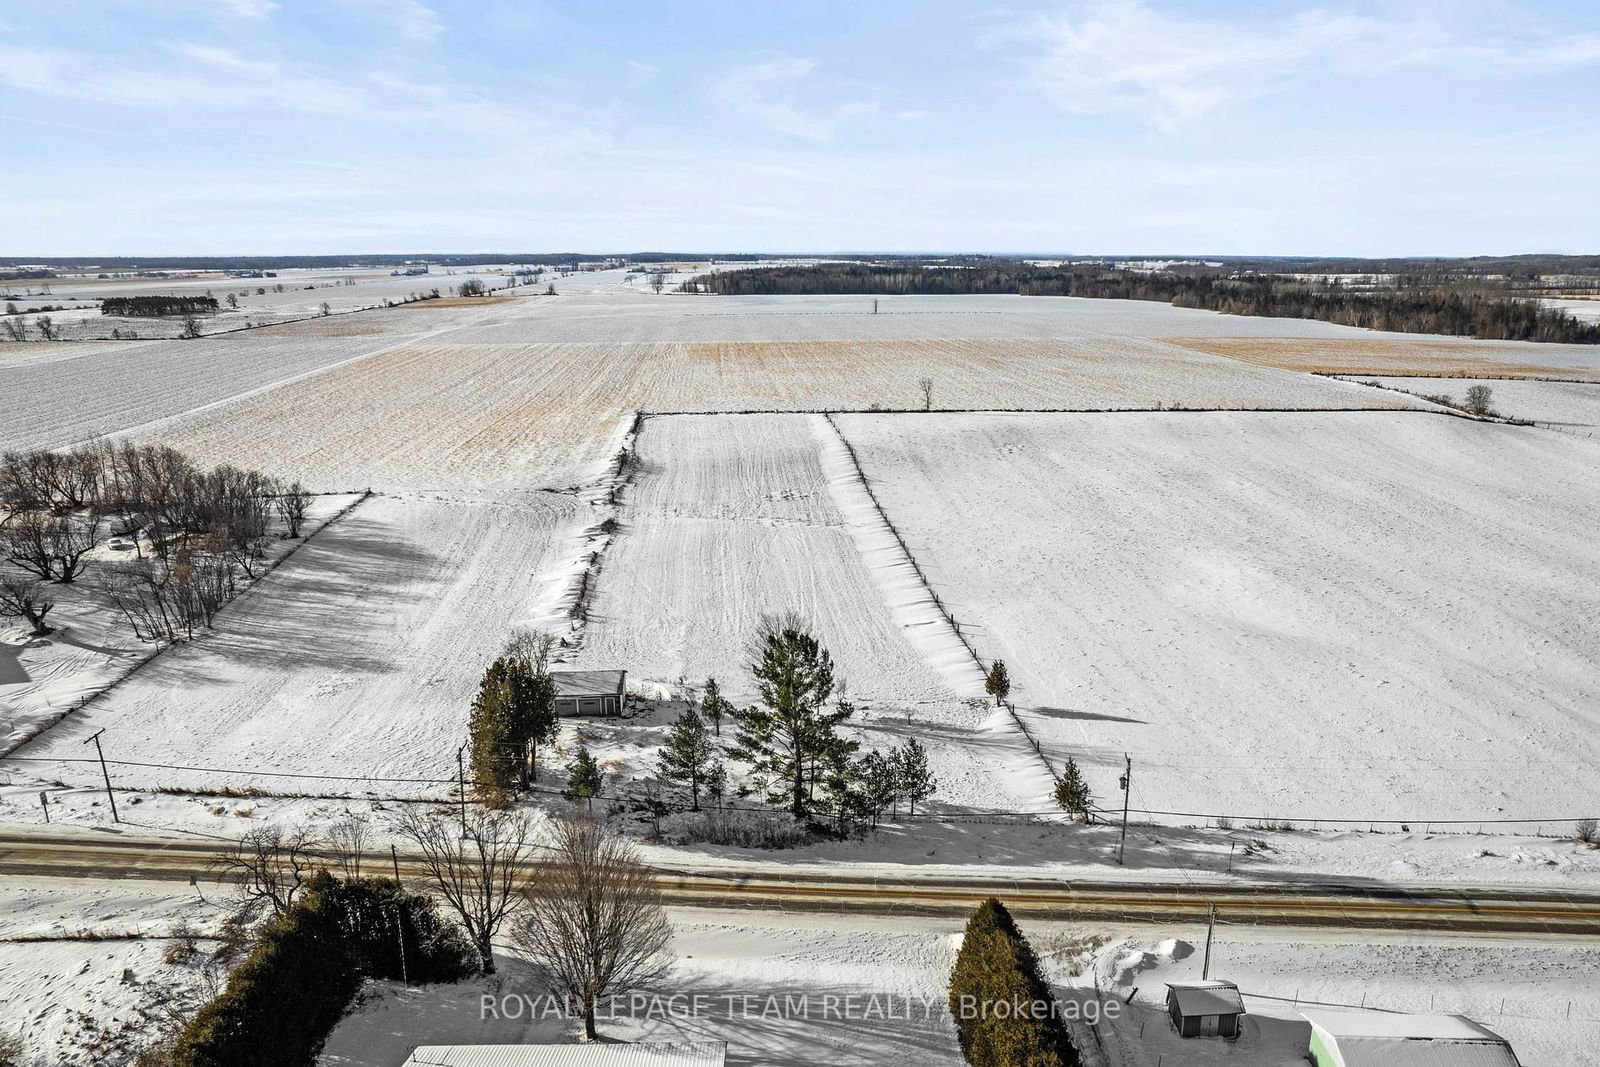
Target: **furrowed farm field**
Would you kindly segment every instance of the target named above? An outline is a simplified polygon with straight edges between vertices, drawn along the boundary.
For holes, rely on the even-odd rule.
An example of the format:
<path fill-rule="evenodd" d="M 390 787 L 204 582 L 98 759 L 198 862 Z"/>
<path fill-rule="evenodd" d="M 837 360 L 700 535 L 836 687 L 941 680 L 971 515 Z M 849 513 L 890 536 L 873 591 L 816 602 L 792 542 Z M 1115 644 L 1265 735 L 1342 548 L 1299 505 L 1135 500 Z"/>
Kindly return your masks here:
<path fill-rule="evenodd" d="M 1491 389 L 1491 409 L 1504 418 L 1532 421 L 1541 425 L 1586 435 L 1600 433 L 1600 383 L 1501 379 L 1414 377 L 1378 377 L 1361 381 L 1375 381 L 1381 386 L 1418 395 L 1443 395 L 1456 404 L 1462 403 L 1467 390 L 1477 384 Z"/>
<path fill-rule="evenodd" d="M 605 557 L 576 663 L 580 668 L 628 664 L 633 685 L 672 690 L 680 676 L 695 685 L 715 675 L 728 698 L 740 706 L 757 701 L 747 665 L 752 638 L 764 613 L 798 612 L 830 650 L 862 725 L 863 748 L 888 748 L 913 735 L 925 743 L 942 784 L 939 800 L 960 805 L 1039 804 L 1052 783 L 1020 734 L 982 703 L 981 677 L 916 587 L 906 585 L 898 560 L 871 547 L 873 517 L 833 430 L 820 415 L 655 417 L 647 420 L 638 440 L 639 473 L 626 495 L 621 531 Z M 609 745 L 606 754 L 632 773 L 648 773 L 653 752 Z M 604 747 L 608 723 L 587 731 Z"/>
<path fill-rule="evenodd" d="M 1288 333 L 1268 338 L 1253 336 L 1202 336 L 1171 339 L 1171 344 L 1264 366 L 1323 374 L 1374 376 L 1436 375 L 1466 377 L 1571 378 L 1600 382 L 1600 351 L 1597 346 L 1429 337 L 1347 329 L 1338 334 L 1310 339 Z"/>
<path fill-rule="evenodd" d="M 81 757 L 83 737 L 106 726 L 118 759 L 176 765 L 242 768 L 264 772 L 449 779 L 479 677 L 513 625 L 542 622 L 560 599 L 587 505 L 566 495 L 530 492 L 483 497 L 464 492 L 375 495 L 309 543 L 221 615 L 215 632 L 170 651 L 15 754 L 26 758 Z M 273 780 L 148 768 L 121 768 L 118 781 L 143 788 L 175 783 L 212 788 Z M 93 780 L 83 764 L 32 763 L 30 772 L 75 783 Z M 279 779 L 277 788 L 304 788 L 308 782 Z M 389 792 L 406 792 L 402 784 L 380 787 Z"/>
<path fill-rule="evenodd" d="M 1600 596 L 1592 581 L 1599 445 L 1562 434 L 1418 413 L 1155 413 L 1081 415 L 843 416 L 838 419 L 879 498 L 941 596 L 986 656 L 1004 658 L 1016 687 L 1013 698 L 1054 759 L 1077 758 L 1102 801 L 1113 795 L 1124 751 L 1133 755 L 1135 808 L 1292 819 L 1389 818 L 1419 823 L 1463 817 L 1548 818 L 1588 805 L 1598 784 Z"/>
<path fill-rule="evenodd" d="M 210 462 L 263 461 L 314 486 L 562 485 L 590 479 L 605 465 L 635 410 L 681 411 L 918 408 L 926 403 L 918 381 L 933 380 L 932 406 L 943 408 L 1322 408 L 1419 406 L 1408 398 L 1177 347 L 1117 331 L 1179 311 L 1161 304 L 1106 310 L 1111 301 L 1010 300 L 970 313 L 841 311 L 760 315 L 737 300 L 647 295 L 595 275 L 581 277 L 590 288 L 559 297 L 519 296 L 467 307 L 387 309 L 203 341 L 157 343 L 22 367 L 0 362 L 0 380 L 23 399 L 0 418 L 0 447 L 59 445 L 107 433 L 162 440 Z"/>

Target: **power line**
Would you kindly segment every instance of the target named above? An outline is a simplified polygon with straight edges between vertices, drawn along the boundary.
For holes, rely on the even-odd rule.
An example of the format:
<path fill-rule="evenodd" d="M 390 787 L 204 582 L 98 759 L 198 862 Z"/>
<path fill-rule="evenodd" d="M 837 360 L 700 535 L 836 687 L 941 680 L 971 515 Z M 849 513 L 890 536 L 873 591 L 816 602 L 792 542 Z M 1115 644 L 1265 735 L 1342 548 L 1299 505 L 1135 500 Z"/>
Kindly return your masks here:
<path fill-rule="evenodd" d="M 1323 823 L 1349 825 L 1524 825 L 1572 822 L 1595 816 L 1577 815 L 1537 818 L 1490 818 L 1434 819 L 1427 817 L 1375 819 L 1345 817 L 1273 816 L 1131 808 L 1127 810 L 1133 814 L 1207 820 L 1232 820 L 1246 823 L 1269 824 Z M 460 785 L 459 779 L 335 775 L 165 764 L 150 762 L 106 759 L 104 764 L 126 767 L 252 777 L 391 784 Z M 997 808 L 947 812 L 902 813 L 899 818 L 942 821 L 971 818 L 1063 816 L 1059 809 L 1026 810 Z M 56 763 L 99 763 L 93 758 L 7 756 L 1 762 Z M 547 795 L 563 795 L 563 790 L 532 786 L 526 791 Z M 1120 810 L 1095 806 L 1092 810 L 1100 816 L 1116 816 Z M 596 799 L 626 800 L 628 796 L 611 793 L 596 795 Z M 755 807 L 739 809 L 731 803 L 726 806 L 738 810 L 768 810 Z M 475 780 L 466 780 L 469 785 L 483 784 Z"/>

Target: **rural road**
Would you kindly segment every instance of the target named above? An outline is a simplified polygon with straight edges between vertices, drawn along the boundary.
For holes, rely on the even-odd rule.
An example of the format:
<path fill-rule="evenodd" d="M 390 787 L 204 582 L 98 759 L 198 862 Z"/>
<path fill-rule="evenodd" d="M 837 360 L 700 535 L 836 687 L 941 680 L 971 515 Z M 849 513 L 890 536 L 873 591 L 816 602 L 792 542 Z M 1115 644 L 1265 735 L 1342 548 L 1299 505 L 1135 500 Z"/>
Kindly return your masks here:
<path fill-rule="evenodd" d="M 1212 905 L 1228 924 L 1400 930 L 1446 930 L 1462 933 L 1526 934 L 1600 937 L 1600 895 L 1497 888 L 1410 888 L 1346 883 L 1184 884 L 1100 880 L 924 877 L 911 872 L 897 877 L 782 872 L 767 868 L 658 869 L 657 881 L 667 904 L 677 907 L 735 908 L 742 907 L 867 914 L 961 914 L 986 896 L 999 896 L 1016 913 L 1044 918 L 1144 922 L 1203 920 Z M 230 847 L 221 840 L 191 841 L 104 833 L 58 834 L 17 828 L 0 830 L 0 878 L 22 876 L 94 880 L 209 881 L 211 862 Z M 422 880 L 426 875 L 415 855 L 401 852 L 398 861 L 402 878 Z M 369 864 L 378 875 L 391 872 L 390 858 L 376 849 Z"/>

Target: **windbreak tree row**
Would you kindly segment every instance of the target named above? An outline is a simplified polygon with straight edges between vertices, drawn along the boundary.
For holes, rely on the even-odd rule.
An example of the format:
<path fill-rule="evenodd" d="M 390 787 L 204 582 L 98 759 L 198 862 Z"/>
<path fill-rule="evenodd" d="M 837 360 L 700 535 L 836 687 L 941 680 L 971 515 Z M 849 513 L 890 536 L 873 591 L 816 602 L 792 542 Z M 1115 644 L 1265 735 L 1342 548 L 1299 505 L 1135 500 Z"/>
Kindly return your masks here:
<path fill-rule="evenodd" d="M 1145 300 L 1240 315 L 1304 318 L 1378 330 L 1544 342 L 1600 344 L 1600 324 L 1587 323 L 1533 300 L 1512 298 L 1477 283 L 1433 287 L 1397 285 L 1371 292 L 1278 275 L 1237 273 L 1215 269 L 1183 271 L 1129 271 L 1092 263 L 1045 268 L 1018 261 L 1000 261 L 979 266 L 875 265 L 848 263 L 734 270 L 699 276 L 682 284 L 682 291 L 731 295 L 926 294 L 1003 294 Z"/>
<path fill-rule="evenodd" d="M 98 587 L 142 641 L 172 641 L 210 625 L 218 609 L 236 594 L 240 578 L 253 579 L 263 571 L 269 545 L 276 539 L 301 537 L 312 496 L 298 481 L 286 485 L 265 473 L 224 465 L 205 471 L 177 450 L 162 446 L 104 442 L 67 451 L 9 452 L 0 457 L 0 617 L 26 617 L 37 633 L 49 632 L 43 620 L 54 602 L 44 583 L 71 584 L 86 572 L 95 549 L 108 539 L 129 557 L 103 566 Z"/>
<path fill-rule="evenodd" d="M 101 314 L 107 316 L 132 317 L 152 317 L 190 315 L 216 312 L 219 306 L 217 299 L 209 295 L 147 295 L 141 296 L 106 297 L 101 300 Z"/>

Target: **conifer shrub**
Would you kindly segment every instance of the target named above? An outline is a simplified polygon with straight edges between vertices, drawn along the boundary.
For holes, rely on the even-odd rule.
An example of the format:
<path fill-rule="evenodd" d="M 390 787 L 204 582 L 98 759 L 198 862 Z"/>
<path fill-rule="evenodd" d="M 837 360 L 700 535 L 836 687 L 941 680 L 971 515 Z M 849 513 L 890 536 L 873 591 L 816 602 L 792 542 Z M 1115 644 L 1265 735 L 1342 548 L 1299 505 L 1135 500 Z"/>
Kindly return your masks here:
<path fill-rule="evenodd" d="M 964 1057 L 975 1067 L 1076 1067 L 1080 1063 L 1034 953 L 1004 904 L 990 897 L 970 917 L 950 980 L 949 1006 Z"/>

